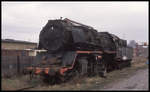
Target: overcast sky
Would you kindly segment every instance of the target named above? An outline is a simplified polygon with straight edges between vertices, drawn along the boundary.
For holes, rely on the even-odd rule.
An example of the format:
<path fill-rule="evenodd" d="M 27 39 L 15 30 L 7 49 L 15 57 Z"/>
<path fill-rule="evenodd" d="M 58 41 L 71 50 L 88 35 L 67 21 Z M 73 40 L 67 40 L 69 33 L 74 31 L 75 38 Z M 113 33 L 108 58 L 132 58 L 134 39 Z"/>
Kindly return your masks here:
<path fill-rule="evenodd" d="M 99 31 L 107 31 L 127 40 L 135 40 L 139 42 L 143 42 L 144 41 L 148 42 L 148 36 L 149 38 L 148 31 L 149 33 L 148 27 L 149 29 L 148 22 L 148 2 L 131 2 L 127 1 L 129 2 L 2 2 L 2 39 L 12 39 L 30 41 L 34 42 L 38 42 L 39 36 L 39 34 L 43 26 L 51 19 L 57 19 L 61 17 L 66 18 L 88 25 L 93 27 Z"/>

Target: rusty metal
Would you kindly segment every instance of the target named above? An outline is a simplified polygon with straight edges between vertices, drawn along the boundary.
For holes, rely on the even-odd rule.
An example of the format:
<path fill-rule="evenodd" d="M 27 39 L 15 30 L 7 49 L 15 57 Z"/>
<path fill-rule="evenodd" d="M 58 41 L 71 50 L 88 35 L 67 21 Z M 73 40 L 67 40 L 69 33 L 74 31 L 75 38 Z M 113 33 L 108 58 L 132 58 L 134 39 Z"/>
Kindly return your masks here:
<path fill-rule="evenodd" d="M 88 28 L 93 29 L 93 27 L 85 25 L 81 23 L 79 23 L 75 21 L 71 20 L 67 18 L 63 19 L 68 22 L 74 23 Z"/>
<path fill-rule="evenodd" d="M 104 52 L 100 51 L 75 51 L 80 54 L 82 53 L 83 54 L 91 54 L 95 53 L 102 54 Z"/>

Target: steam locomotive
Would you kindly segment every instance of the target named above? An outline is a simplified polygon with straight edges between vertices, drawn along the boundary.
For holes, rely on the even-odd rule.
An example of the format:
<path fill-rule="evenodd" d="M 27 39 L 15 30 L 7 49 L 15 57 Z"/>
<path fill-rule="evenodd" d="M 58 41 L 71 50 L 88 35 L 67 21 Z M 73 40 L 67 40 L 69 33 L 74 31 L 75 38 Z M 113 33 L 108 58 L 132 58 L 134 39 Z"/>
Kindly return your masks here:
<path fill-rule="evenodd" d="M 121 39 L 115 35 L 108 32 L 99 32 L 95 29 L 94 28 L 74 21 L 66 18 L 64 19 L 49 20 L 48 22 L 43 28 L 40 33 L 39 37 L 39 41 L 38 50 L 36 50 L 36 56 L 33 67 L 28 67 L 28 70 L 30 70 L 30 73 L 43 76 L 44 80 L 49 82 L 54 83 L 54 81 L 62 81 L 64 82 L 76 76 L 92 76 L 99 75 L 103 77 L 106 77 L 107 72 L 111 70 L 118 69 L 120 69 L 127 66 L 131 66 L 131 63 L 133 52 L 132 48 L 127 46 L 127 41 L 122 39 Z"/>

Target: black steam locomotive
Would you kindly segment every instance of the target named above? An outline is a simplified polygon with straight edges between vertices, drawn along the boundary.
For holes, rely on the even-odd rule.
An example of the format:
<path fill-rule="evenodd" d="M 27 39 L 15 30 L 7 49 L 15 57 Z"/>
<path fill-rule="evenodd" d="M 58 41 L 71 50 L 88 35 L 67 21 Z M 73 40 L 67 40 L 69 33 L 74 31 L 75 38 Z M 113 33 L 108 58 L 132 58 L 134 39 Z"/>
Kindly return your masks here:
<path fill-rule="evenodd" d="M 107 72 L 114 69 L 119 69 L 131 65 L 132 55 L 133 51 L 132 48 L 127 46 L 127 44 L 126 40 L 121 39 L 114 35 L 107 32 L 99 32 L 93 28 L 92 27 L 64 18 L 66 19 L 49 20 L 42 30 L 39 36 L 39 43 L 35 62 L 33 66 L 34 67 L 28 67 L 28 70 L 32 71 L 32 73 L 42 75 L 45 79 L 43 80 L 49 81 L 51 82 L 55 80 L 64 81 L 68 80 L 75 76 L 90 76 L 99 75 L 105 77 Z"/>

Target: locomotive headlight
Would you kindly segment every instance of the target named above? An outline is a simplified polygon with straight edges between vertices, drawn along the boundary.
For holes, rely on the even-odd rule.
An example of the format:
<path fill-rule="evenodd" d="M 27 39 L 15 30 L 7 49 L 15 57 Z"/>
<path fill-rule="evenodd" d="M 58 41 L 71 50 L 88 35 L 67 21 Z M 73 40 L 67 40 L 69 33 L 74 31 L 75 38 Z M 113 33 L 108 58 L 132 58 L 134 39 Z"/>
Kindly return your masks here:
<path fill-rule="evenodd" d="M 122 57 L 123 60 L 127 60 L 127 57 L 125 56 Z"/>
<path fill-rule="evenodd" d="M 54 29 L 52 25 L 51 30 L 53 30 Z"/>

